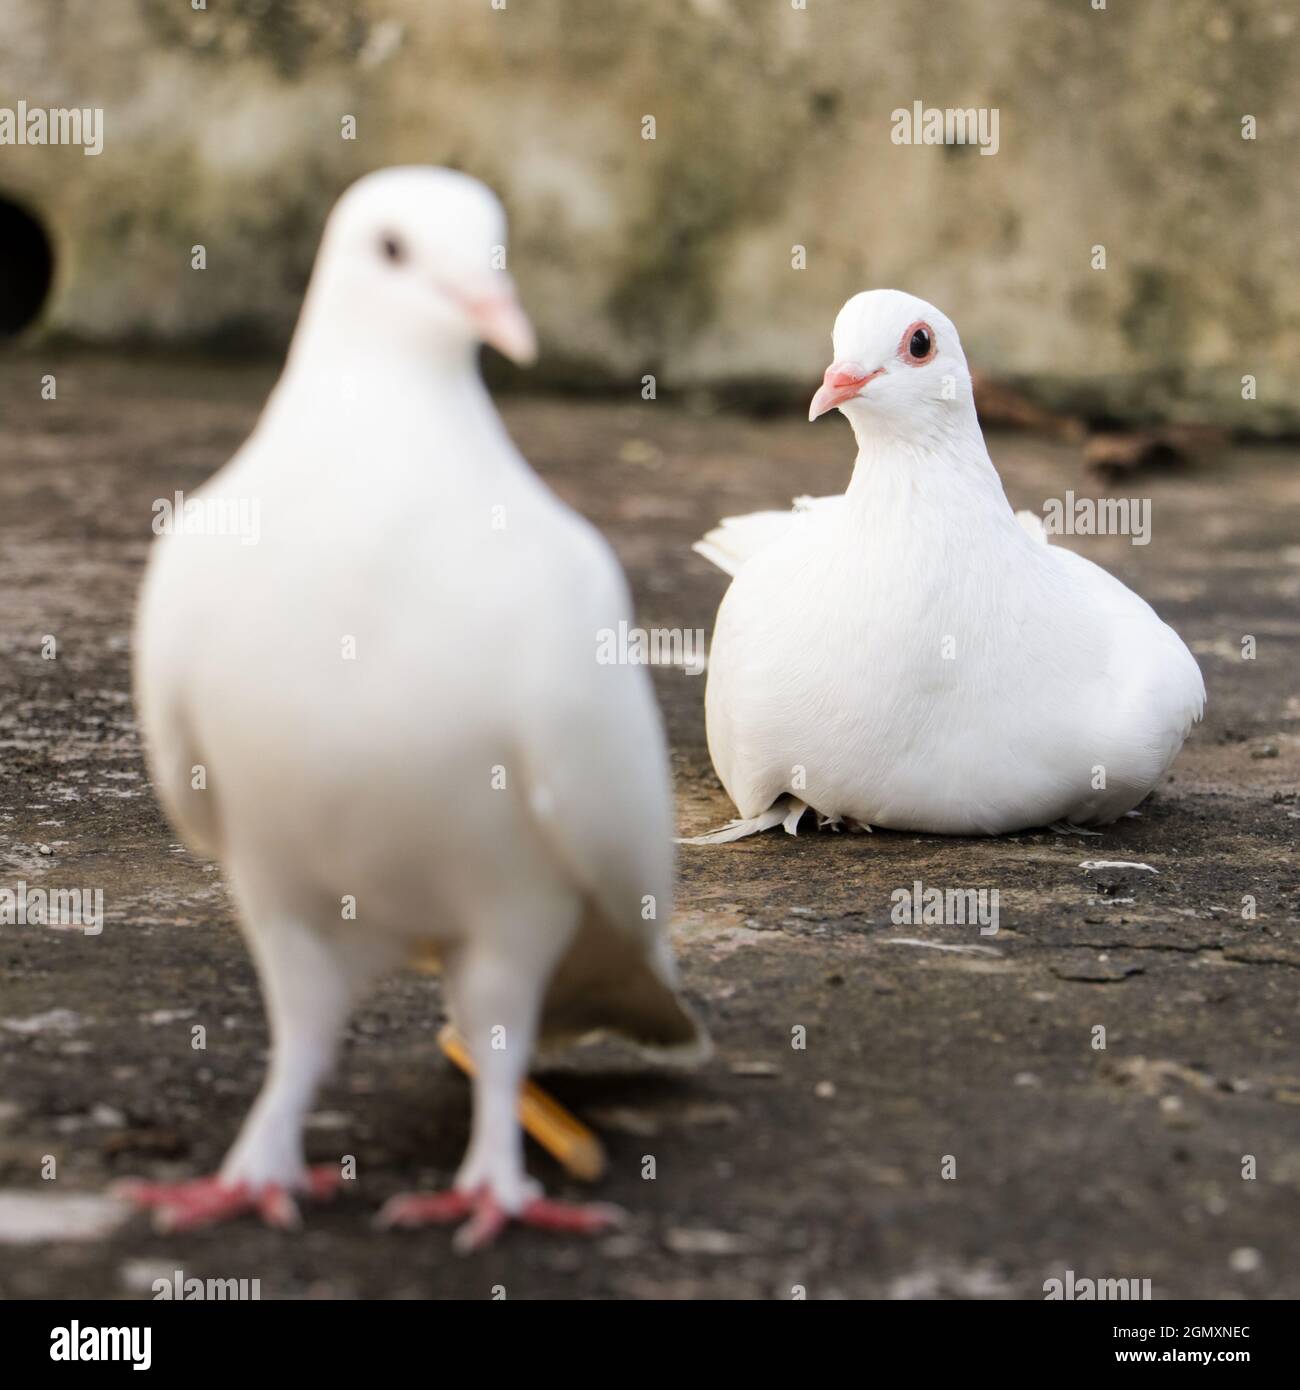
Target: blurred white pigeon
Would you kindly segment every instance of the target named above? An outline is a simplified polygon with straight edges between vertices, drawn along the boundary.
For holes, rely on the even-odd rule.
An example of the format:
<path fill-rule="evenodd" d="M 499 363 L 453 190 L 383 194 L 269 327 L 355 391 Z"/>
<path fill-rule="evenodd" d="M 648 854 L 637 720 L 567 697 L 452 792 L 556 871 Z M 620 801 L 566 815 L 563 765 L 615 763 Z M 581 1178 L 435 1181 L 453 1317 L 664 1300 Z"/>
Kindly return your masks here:
<path fill-rule="evenodd" d="M 834 359 L 811 405 L 810 420 L 836 407 L 850 420 L 859 448 L 846 495 L 798 499 L 792 513 L 769 512 L 725 520 L 694 547 L 734 578 L 719 608 L 709 660 L 706 699 L 708 743 L 714 766 L 742 818 L 692 843 L 722 843 L 781 824 L 792 833 L 808 807 L 825 823 L 962 835 L 994 834 L 1059 823 L 1108 824 L 1142 800 L 1169 767 L 1205 703 L 1203 678 L 1185 645 L 1142 599 L 1090 561 L 1048 543 L 1041 520 L 1012 513 L 983 441 L 963 352 L 953 323 L 929 303 L 895 290 L 856 294 L 840 311 L 833 333 Z"/>
<path fill-rule="evenodd" d="M 301 1124 L 350 1010 L 379 973 L 433 951 L 441 959 L 450 1011 L 476 1066 L 471 1142 L 451 1193 L 394 1200 L 385 1215 L 400 1225 L 470 1216 L 458 1243 L 483 1244 L 511 1217 L 555 1229 L 596 1230 L 613 1211 L 547 1202 L 526 1175 L 515 1104 L 535 1046 L 607 1029 L 651 1048 L 703 1052 L 707 1040 L 678 996 L 667 929 L 672 909 L 671 799 L 665 740 L 645 669 L 596 663 L 597 632 L 631 619 L 630 595 L 608 544 L 540 482 L 510 441 L 482 383 L 476 361 L 480 339 L 519 361 L 533 356 L 533 332 L 499 263 L 506 233 L 499 202 L 477 181 L 452 171 L 403 167 L 363 177 L 331 213 L 284 372 L 248 442 L 197 497 L 213 516 L 259 515 L 258 535 L 167 534 L 154 546 L 137 623 L 137 699 L 157 792 L 189 844 L 223 861 L 263 986 L 274 1046 L 266 1083 L 216 1178 L 132 1189 L 172 1226 L 201 1224 L 252 1208 L 276 1224 L 297 1219 L 291 1193 L 326 1190 L 338 1177 L 304 1167 Z"/>

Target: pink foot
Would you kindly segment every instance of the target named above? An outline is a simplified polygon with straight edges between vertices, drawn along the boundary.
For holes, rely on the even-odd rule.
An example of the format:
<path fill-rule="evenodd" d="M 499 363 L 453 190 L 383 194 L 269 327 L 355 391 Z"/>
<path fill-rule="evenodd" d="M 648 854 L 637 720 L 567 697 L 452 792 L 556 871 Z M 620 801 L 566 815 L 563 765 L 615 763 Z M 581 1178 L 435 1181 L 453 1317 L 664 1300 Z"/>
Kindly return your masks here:
<path fill-rule="evenodd" d="M 249 1212 L 256 1212 L 267 1225 L 282 1229 L 294 1228 L 301 1223 L 294 1196 L 282 1186 L 270 1184 L 256 1189 L 245 1183 L 224 1184 L 216 1175 L 206 1177 L 171 1183 L 124 1180 L 113 1185 L 114 1192 L 142 1208 L 154 1210 L 154 1228 L 163 1232 L 185 1231 L 214 1225 Z M 314 1199 L 324 1199 L 333 1195 L 343 1179 L 336 1167 L 327 1166 L 308 1170 L 305 1194 Z"/>
<path fill-rule="evenodd" d="M 480 1249 L 492 1243 L 510 1221 L 546 1231 L 589 1235 L 597 1234 L 621 1224 L 626 1214 L 616 1206 L 601 1203 L 577 1204 L 542 1197 L 531 1199 L 513 1219 L 487 1187 L 472 1192 L 454 1190 L 429 1194 L 405 1194 L 390 1199 L 381 1210 L 377 1219 L 379 1225 L 386 1228 L 397 1226 L 408 1228 L 431 1224 L 445 1224 L 468 1217 L 456 1234 L 453 1245 L 463 1253 Z"/>

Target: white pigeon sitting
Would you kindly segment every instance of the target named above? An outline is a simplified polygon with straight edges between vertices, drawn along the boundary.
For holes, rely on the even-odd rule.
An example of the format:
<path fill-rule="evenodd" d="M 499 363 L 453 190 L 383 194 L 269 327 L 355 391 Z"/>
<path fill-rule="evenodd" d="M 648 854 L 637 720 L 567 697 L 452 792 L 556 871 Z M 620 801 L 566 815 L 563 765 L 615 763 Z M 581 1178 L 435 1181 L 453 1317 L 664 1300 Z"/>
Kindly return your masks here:
<path fill-rule="evenodd" d="M 1041 520 L 1012 512 L 982 438 L 963 352 L 953 323 L 932 305 L 894 290 L 856 294 L 839 312 L 833 334 L 834 358 L 811 405 L 810 420 L 837 406 L 851 424 L 859 447 L 854 472 L 844 496 L 798 500 L 793 511 L 727 519 L 694 547 L 734 578 L 719 608 L 709 659 L 706 698 L 708 744 L 715 769 L 742 818 L 694 843 L 722 843 L 781 824 L 792 833 L 808 807 L 825 823 L 958 835 L 997 834 L 1041 825 L 1106 825 L 1140 802 L 1169 767 L 1205 703 L 1202 675 L 1185 645 L 1140 597 L 1090 561 L 1048 543 Z"/>
<path fill-rule="evenodd" d="M 480 340 L 521 361 L 534 355 L 532 330 L 498 261 L 506 232 L 499 202 L 481 183 L 453 171 L 404 167 L 366 176 L 345 194 L 330 217 L 284 372 L 250 439 L 197 498 L 216 515 L 259 515 L 258 535 L 167 534 L 155 545 L 139 605 L 136 694 L 157 793 L 188 844 L 223 861 L 262 983 L 274 1047 L 265 1085 L 217 1177 L 131 1189 L 171 1227 L 199 1225 L 250 1209 L 277 1225 L 296 1221 L 293 1193 L 324 1193 L 339 1177 L 306 1169 L 301 1125 L 350 1010 L 380 973 L 434 951 L 442 964 L 450 1012 L 475 1064 L 471 1142 L 451 1193 L 397 1199 L 385 1210 L 391 1223 L 470 1218 L 457 1241 L 463 1248 L 489 1241 L 510 1217 L 554 1229 L 599 1230 L 616 1212 L 546 1201 L 526 1174 L 516 1104 L 535 1046 L 611 1030 L 649 1048 L 702 1053 L 707 1040 L 679 996 L 667 929 L 672 910 L 671 792 L 665 742 L 646 670 L 596 662 L 597 632 L 631 619 L 630 593 L 607 542 L 542 484 L 512 444 L 481 380 L 476 359 Z"/>

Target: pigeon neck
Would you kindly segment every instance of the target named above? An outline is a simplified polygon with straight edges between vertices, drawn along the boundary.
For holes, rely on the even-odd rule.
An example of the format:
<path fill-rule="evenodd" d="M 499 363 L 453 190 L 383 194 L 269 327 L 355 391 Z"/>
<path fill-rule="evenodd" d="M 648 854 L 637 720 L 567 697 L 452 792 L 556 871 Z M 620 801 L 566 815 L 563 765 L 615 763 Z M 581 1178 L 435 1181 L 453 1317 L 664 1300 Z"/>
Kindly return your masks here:
<path fill-rule="evenodd" d="M 470 340 L 414 341 L 398 332 L 388 335 L 347 333 L 345 319 L 323 307 L 319 313 L 309 297 L 288 354 L 275 396 L 301 407 L 306 401 L 319 419 L 340 411 L 350 416 L 360 401 L 372 407 L 402 411 L 420 402 L 425 408 L 436 403 L 447 419 L 458 419 L 462 428 L 472 429 L 495 420 L 495 412 L 479 371 L 477 344 Z"/>
<path fill-rule="evenodd" d="M 850 501 L 870 510 L 875 517 L 913 502 L 960 508 L 986 508 L 1012 516 L 999 476 L 988 455 L 972 402 L 940 418 L 929 430 L 917 430 L 914 419 L 895 431 L 888 422 L 849 415 L 859 449 L 847 494 Z"/>
<path fill-rule="evenodd" d="M 349 317 L 332 310 L 331 306 L 312 304 L 310 294 L 289 349 L 285 374 L 395 373 L 400 376 L 409 375 L 414 367 L 427 381 L 430 371 L 456 377 L 477 376 L 478 343 L 467 337 L 408 334 L 398 328 L 390 333 L 349 331 Z"/>

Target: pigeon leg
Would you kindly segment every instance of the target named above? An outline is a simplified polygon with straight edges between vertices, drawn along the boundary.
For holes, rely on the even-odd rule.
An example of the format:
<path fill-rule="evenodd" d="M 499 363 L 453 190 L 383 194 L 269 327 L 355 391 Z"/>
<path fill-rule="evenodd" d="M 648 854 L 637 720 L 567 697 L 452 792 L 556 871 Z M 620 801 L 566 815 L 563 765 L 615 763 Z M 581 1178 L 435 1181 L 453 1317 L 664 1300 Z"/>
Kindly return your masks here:
<path fill-rule="evenodd" d="M 472 1084 L 473 1110 L 469 1145 L 454 1185 L 460 1192 L 475 1192 L 486 1185 L 507 1213 L 516 1213 L 541 1190 L 525 1173 L 523 1133 L 517 1117 L 517 1098 L 528 1068 L 536 1036 L 543 992 L 551 971 L 552 961 L 515 958 L 489 941 L 457 958 L 447 980 L 451 1006 L 476 1069 Z"/>
<path fill-rule="evenodd" d="M 190 1229 L 214 1224 L 253 1211 L 271 1226 L 290 1227 L 300 1224 L 294 1194 L 325 1197 L 342 1181 L 338 1169 L 308 1170 L 303 1157 L 302 1125 L 319 1083 L 333 1059 L 338 1035 L 360 988 L 374 973 L 370 960 L 348 944 L 291 920 L 271 919 L 248 933 L 261 979 L 272 1036 L 272 1056 L 264 1084 L 218 1174 L 179 1183 L 126 1182 L 115 1186 L 120 1195 L 154 1211 L 154 1223 L 159 1230 Z"/>
<path fill-rule="evenodd" d="M 543 1089 L 531 1081 L 525 1081 L 519 1096 L 518 1115 L 523 1128 L 574 1177 L 586 1182 L 595 1182 L 604 1174 L 607 1159 L 599 1139 Z M 474 1076 L 474 1066 L 462 1041 L 452 1025 L 446 1023 L 438 1035 L 439 1045 L 450 1060 L 470 1077 Z"/>
<path fill-rule="evenodd" d="M 550 936 L 554 951 L 531 961 L 516 943 L 512 953 L 486 944 L 448 962 L 447 985 L 456 1021 L 474 1062 L 472 1127 L 469 1146 L 451 1192 L 392 1198 L 379 1215 L 380 1224 L 410 1226 L 469 1218 L 456 1235 L 455 1247 L 463 1252 L 489 1245 L 510 1221 L 549 1230 L 594 1233 L 617 1223 L 623 1213 L 607 1204 L 571 1205 L 543 1198 L 540 1186 L 525 1174 L 523 1136 L 516 1109 L 535 1041 L 542 995 L 554 964 L 569 940 L 567 935 L 540 932 L 529 941 L 538 955 L 538 943 Z"/>

